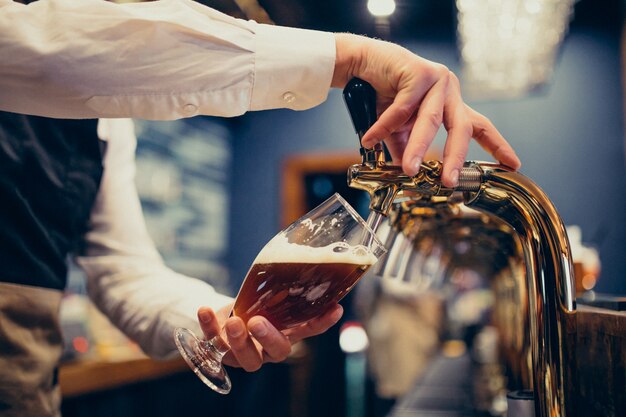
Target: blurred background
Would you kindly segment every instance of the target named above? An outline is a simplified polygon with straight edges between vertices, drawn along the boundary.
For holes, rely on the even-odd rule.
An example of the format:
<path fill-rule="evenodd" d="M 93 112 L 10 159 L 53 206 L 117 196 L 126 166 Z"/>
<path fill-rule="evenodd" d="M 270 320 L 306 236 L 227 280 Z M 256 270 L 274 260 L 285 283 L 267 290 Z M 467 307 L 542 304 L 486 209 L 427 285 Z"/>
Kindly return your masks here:
<path fill-rule="evenodd" d="M 592 271 L 583 289 L 615 296 L 626 295 L 626 169 L 624 130 L 623 43 L 624 2 L 619 0 L 395 0 L 202 0 L 205 4 L 235 16 L 281 25 L 338 32 L 364 34 L 396 42 L 426 58 L 446 65 L 460 77 L 466 102 L 491 119 L 516 150 L 523 163 L 522 172 L 538 184 L 553 201 L 569 230 L 576 257 Z M 256 112 L 232 119 L 198 117 L 172 122 L 138 122 L 137 181 L 149 229 L 168 265 L 180 272 L 209 282 L 234 296 L 255 255 L 277 231 L 334 192 L 349 193 L 349 200 L 366 216 L 368 196 L 345 188 L 346 165 L 360 162 L 356 136 L 339 90 L 332 90 L 325 104 L 304 112 L 281 110 Z M 225 398 L 211 392 L 182 367 L 160 371 L 96 389 L 65 392 L 64 412 L 66 416 L 129 415 L 180 415 L 183 411 L 201 415 L 320 416 L 381 416 L 390 413 L 399 396 L 381 393 L 372 377 L 364 352 L 366 344 L 340 347 L 340 331 L 361 327 L 352 294 L 343 302 L 347 312 L 342 322 L 328 333 L 299 346 L 287 363 L 266 366 L 256 374 L 233 371 L 234 392 Z M 135 358 L 138 350 L 107 324 L 85 301 L 81 273 L 74 269 L 64 307 L 67 364 L 75 364 L 78 358 Z M 103 369 L 101 375 L 90 367 L 86 378 L 115 379 L 116 368 Z M 493 159 L 472 142 L 468 159 L 489 160 Z M 446 132 L 441 130 L 430 152 L 436 157 L 442 150 Z M 437 342 L 447 336 L 435 334 Z M 427 316 L 436 314 L 436 305 Z"/>

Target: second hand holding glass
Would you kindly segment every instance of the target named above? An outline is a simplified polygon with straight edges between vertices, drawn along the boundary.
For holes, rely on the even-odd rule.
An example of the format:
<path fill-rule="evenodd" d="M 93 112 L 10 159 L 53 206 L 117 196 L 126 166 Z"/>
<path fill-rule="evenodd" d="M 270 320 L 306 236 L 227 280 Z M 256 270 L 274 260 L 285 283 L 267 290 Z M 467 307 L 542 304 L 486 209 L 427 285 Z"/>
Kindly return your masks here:
<path fill-rule="evenodd" d="M 239 317 L 245 322 L 257 315 L 264 317 L 280 331 L 298 326 L 327 312 L 352 289 L 359 279 L 386 251 L 383 245 L 355 210 L 339 195 L 339 194 L 335 194 L 275 236 L 258 254 L 240 289 L 231 313 Z M 231 381 L 222 365 L 222 357 L 231 349 L 219 335 L 208 341 L 198 339 L 189 329 L 177 328 L 175 334 L 175 341 L 182 356 L 202 381 L 215 391 L 224 394 L 230 393 Z"/>

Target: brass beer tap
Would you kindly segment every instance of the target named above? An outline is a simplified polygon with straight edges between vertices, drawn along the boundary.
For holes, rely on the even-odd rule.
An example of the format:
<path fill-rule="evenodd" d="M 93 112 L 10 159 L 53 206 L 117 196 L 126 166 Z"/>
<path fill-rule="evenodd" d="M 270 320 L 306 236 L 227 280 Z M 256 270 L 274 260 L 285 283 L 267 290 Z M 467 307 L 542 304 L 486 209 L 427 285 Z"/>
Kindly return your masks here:
<path fill-rule="evenodd" d="M 566 344 L 568 334 L 575 330 L 575 310 L 574 272 L 570 247 L 565 227 L 555 207 L 545 193 L 527 177 L 504 166 L 486 162 L 466 162 L 459 176 L 459 186 L 447 189 L 441 182 L 442 163 L 438 161 L 425 161 L 416 176 L 406 176 L 400 167 L 389 164 L 384 146 L 378 145 L 372 149 L 361 148 L 362 163 L 351 166 L 348 171 L 348 183 L 350 187 L 367 191 L 371 197 L 370 210 L 387 217 L 393 209 L 407 210 L 398 206 L 400 198 L 414 202 L 412 207 L 422 209 L 444 203 L 461 204 L 484 214 L 499 224 L 507 225 L 503 229 L 514 238 L 522 279 L 509 281 L 507 285 L 517 287 L 510 293 L 523 294 L 525 302 L 511 304 L 515 317 L 523 317 L 523 322 L 511 337 L 525 342 L 517 350 L 520 373 L 532 377 L 528 387 L 534 391 L 536 417 L 573 416 L 573 399 L 566 388 L 570 378 L 566 364 L 574 360 L 573 353 L 574 347 Z M 360 80 L 352 80 L 344 91 L 344 96 L 360 139 L 376 119 L 375 92 L 368 84 Z M 428 216 L 422 216 L 422 221 L 427 221 Z"/>
<path fill-rule="evenodd" d="M 362 163 L 353 165 L 348 169 L 348 186 L 366 191 L 370 196 L 370 210 L 387 216 L 392 203 L 401 192 L 408 191 L 422 195 L 437 196 L 450 196 L 454 190 L 443 186 L 440 180 L 443 164 L 439 161 L 429 161 L 422 163 L 420 171 L 413 177 L 404 174 L 401 167 L 389 164 L 387 153 L 384 145 L 379 143 L 373 148 L 366 148 L 362 146 L 361 140 L 366 131 L 376 122 L 376 92 L 367 82 L 354 77 L 344 89 L 344 98 L 350 114 L 359 139 Z M 476 172 L 463 168 L 460 176 L 462 180 L 459 190 L 476 190 L 479 184 L 476 180 Z"/>

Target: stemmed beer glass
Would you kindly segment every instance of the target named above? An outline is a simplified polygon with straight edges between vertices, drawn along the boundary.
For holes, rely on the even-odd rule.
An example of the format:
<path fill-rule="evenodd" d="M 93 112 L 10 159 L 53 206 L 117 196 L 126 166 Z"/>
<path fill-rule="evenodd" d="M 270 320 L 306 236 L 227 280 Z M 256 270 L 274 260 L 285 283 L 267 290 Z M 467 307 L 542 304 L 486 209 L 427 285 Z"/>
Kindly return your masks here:
<path fill-rule="evenodd" d="M 231 313 L 247 321 L 255 315 L 265 316 L 279 331 L 300 325 L 328 311 L 354 287 L 358 280 L 386 251 L 383 245 L 361 217 L 337 192 L 317 207 L 293 223 L 269 241 L 256 257 L 239 291 Z M 189 329 L 178 328 L 175 332 L 175 342 L 183 358 L 203 382 L 215 391 L 224 394 L 230 393 L 231 382 L 222 364 L 222 358 L 230 348 L 219 335 L 208 341 L 198 339 Z"/>

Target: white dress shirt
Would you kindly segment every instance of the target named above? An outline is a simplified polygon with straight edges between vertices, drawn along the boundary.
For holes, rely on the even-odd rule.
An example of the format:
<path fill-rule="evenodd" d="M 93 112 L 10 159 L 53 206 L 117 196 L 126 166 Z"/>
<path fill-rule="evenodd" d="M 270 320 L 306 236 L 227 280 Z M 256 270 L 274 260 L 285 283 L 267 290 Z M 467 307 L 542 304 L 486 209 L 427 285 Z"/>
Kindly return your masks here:
<path fill-rule="evenodd" d="M 60 118 L 126 117 L 165 120 L 201 115 L 236 116 L 248 111 L 276 108 L 306 109 L 321 103 L 327 96 L 334 69 L 335 49 L 334 35 L 328 33 L 265 25 L 233 18 L 190 0 L 164 0 L 152 2 L 118 4 L 102 0 L 44 0 L 24 5 L 8 0 L 0 0 L 0 110 Z"/>
<path fill-rule="evenodd" d="M 175 352 L 173 337 L 174 328 L 180 326 L 189 328 L 202 335 L 197 319 L 197 311 L 200 306 L 208 306 L 218 309 L 232 302 L 232 298 L 218 293 L 209 285 L 203 281 L 178 274 L 167 267 L 164 263 L 147 231 L 135 183 L 135 154 L 136 142 L 132 119 L 99 119 L 98 136 L 108 143 L 103 163 L 104 167 L 103 175 L 91 216 L 89 230 L 85 236 L 86 244 L 85 255 L 77 258 L 77 262 L 86 273 L 88 295 L 100 310 L 121 330 L 140 345 L 145 352 L 154 357 L 163 358 Z"/>
<path fill-rule="evenodd" d="M 333 34 L 265 25 L 233 18 L 189 0 L 166 0 L 144 3 L 116 4 L 100 0 L 41 0 L 26 6 L 9 0 L 0 0 L 0 110 L 60 118 L 106 118 L 98 124 L 98 135 L 108 142 L 102 181 L 91 217 L 91 228 L 87 235 L 87 253 L 77 260 L 87 273 L 89 295 L 103 312 L 150 355 L 162 358 L 174 353 L 173 327 L 184 326 L 199 331 L 196 315 L 198 306 L 210 306 L 217 309 L 233 300 L 217 293 L 207 283 L 177 274 L 166 267 L 147 232 L 134 182 L 134 153 L 136 141 L 131 120 L 122 118 L 137 118 L 167 120 L 199 115 L 234 116 L 252 110 L 277 108 L 306 109 L 325 101 L 334 69 L 335 45 Z"/>

